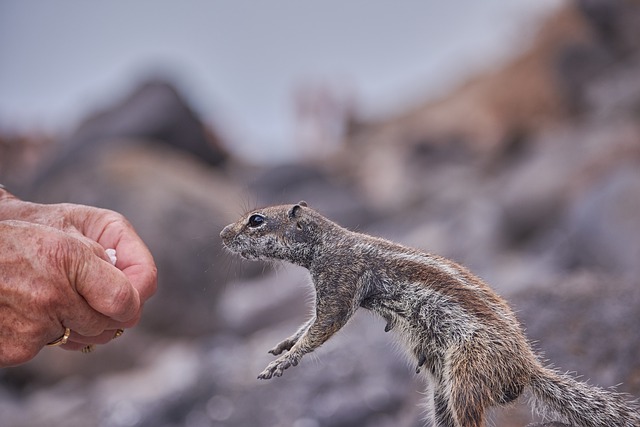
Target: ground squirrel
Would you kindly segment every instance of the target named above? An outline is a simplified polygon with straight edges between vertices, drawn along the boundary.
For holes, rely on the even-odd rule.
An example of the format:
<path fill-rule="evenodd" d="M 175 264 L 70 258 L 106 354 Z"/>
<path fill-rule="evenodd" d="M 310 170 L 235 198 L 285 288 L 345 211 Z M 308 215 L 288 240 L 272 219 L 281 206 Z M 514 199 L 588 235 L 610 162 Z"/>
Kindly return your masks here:
<path fill-rule="evenodd" d="M 257 378 L 266 379 L 282 375 L 285 369 L 297 365 L 303 355 L 316 349 L 344 326 L 359 307 L 373 311 L 387 320 L 385 331 L 396 330 L 417 365 L 416 371 L 427 375 L 431 424 L 438 427 L 484 427 L 486 408 L 512 402 L 528 387 L 538 410 L 550 413 L 575 426 L 592 427 L 640 427 L 640 413 L 634 402 L 627 402 L 627 396 L 587 385 L 542 365 L 532 350 L 514 314 L 505 301 L 467 269 L 449 260 L 382 239 L 344 229 L 301 202 L 294 205 L 277 206 L 256 210 L 224 228 L 221 237 L 226 248 L 249 260 L 283 260 L 308 268 L 316 293 L 315 315 L 294 334 L 271 349 L 270 354 L 280 355 Z"/>

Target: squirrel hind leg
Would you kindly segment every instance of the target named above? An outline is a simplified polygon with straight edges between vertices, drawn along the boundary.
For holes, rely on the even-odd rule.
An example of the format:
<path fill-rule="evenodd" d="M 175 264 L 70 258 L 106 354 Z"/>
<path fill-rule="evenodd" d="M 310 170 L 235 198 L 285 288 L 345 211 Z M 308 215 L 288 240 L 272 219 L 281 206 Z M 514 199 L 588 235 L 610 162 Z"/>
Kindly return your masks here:
<path fill-rule="evenodd" d="M 441 427 L 460 427 L 456 423 L 451 409 L 449 406 L 449 400 L 443 391 L 443 387 L 439 387 L 434 390 L 433 401 L 433 414 L 435 423 L 434 426 Z"/>
<path fill-rule="evenodd" d="M 485 427 L 484 409 L 480 406 L 471 404 L 465 406 L 461 401 L 451 401 L 453 408 L 454 417 L 458 422 L 457 426 L 464 427 Z"/>
<path fill-rule="evenodd" d="M 449 397 L 449 404 L 455 420 L 457 422 L 456 426 L 465 427 L 485 427 L 485 406 L 482 401 L 482 397 L 476 395 L 472 389 L 464 386 L 461 388 L 454 389 L 452 393 Z"/>
<path fill-rule="evenodd" d="M 466 390 L 451 390 L 439 384 L 434 391 L 433 398 L 433 410 L 435 425 L 437 427 L 485 427 L 484 407 L 478 404 L 474 404 L 473 396 Z M 447 390 L 454 392 L 450 394 Z"/>

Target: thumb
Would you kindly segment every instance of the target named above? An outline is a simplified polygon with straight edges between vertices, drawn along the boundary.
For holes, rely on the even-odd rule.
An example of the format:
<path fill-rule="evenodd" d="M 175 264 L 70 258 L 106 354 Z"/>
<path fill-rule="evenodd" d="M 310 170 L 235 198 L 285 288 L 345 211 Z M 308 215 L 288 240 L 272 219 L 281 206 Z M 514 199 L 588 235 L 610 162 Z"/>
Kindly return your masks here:
<path fill-rule="evenodd" d="M 77 291 L 93 309 L 119 322 L 125 322 L 134 318 L 140 310 L 140 298 L 137 291 L 122 272 L 108 262 L 91 253 L 79 269 L 75 277 L 76 281 L 75 286 Z"/>

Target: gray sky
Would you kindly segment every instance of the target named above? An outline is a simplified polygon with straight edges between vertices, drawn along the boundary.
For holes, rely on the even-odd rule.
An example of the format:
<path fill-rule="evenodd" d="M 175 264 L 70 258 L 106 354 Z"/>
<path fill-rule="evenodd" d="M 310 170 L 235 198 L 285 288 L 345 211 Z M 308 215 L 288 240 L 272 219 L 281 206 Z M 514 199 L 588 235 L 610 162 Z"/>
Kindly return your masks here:
<path fill-rule="evenodd" d="M 0 128 L 9 131 L 40 129 L 57 132 L 70 131 L 86 114 L 123 96 L 146 75 L 158 73 L 172 77 L 205 121 L 219 124 L 238 144 L 237 150 L 248 153 L 255 144 L 270 144 L 273 159 L 286 158 L 294 148 L 292 92 L 297 86 L 309 82 L 330 82 L 351 90 L 365 114 L 382 114 L 441 91 L 477 70 L 496 66 L 505 56 L 526 45 L 541 18 L 564 0 L 443 0 L 401 1 L 345 0 L 200 1 L 116 0 L 105 2 L 89 2 L 78 0 L 0 0 Z"/>

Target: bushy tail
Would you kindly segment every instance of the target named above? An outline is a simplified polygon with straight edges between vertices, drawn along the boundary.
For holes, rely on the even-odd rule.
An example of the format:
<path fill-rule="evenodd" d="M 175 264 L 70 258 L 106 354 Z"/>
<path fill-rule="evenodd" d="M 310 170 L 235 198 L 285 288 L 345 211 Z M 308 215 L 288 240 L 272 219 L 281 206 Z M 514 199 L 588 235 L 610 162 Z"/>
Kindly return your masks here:
<path fill-rule="evenodd" d="M 569 376 L 540 366 L 540 370 L 533 375 L 530 385 L 534 402 L 534 408 L 539 412 L 546 415 L 550 412 L 562 417 L 562 421 L 574 426 L 585 427 L 640 427 L 640 410 L 635 402 L 627 401 L 627 395 L 606 390 L 580 382 Z"/>

